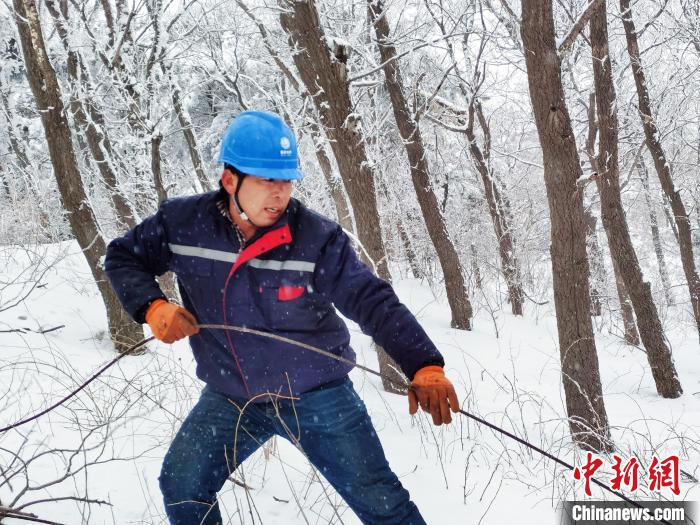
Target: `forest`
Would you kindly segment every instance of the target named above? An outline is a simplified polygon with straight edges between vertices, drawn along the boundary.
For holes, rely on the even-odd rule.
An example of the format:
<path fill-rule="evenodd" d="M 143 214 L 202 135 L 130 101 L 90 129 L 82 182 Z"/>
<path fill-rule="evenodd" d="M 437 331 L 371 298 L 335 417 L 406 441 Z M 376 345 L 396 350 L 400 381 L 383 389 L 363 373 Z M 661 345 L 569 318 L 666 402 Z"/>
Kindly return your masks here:
<path fill-rule="evenodd" d="M 0 14 L 0 523 L 167 523 L 156 476 L 166 448 L 202 389 L 187 342 L 141 344 L 152 333 L 126 313 L 104 272 L 108 244 L 157 212 L 163 201 L 218 190 L 223 166 L 217 161 L 223 134 L 236 116 L 249 109 L 278 113 L 296 136 L 303 180 L 294 183 L 293 198 L 341 225 L 364 262 L 394 289 L 445 355 L 445 371 L 454 383 L 463 408 L 574 465 L 605 459 L 596 476 L 610 486 L 617 457 L 639 461 L 640 488 L 617 487 L 627 497 L 640 500 L 689 501 L 700 498 L 700 0 L 160 0 L 4 0 Z M 428 415 L 407 415 L 405 377 L 393 359 L 352 323 L 350 332 L 358 363 L 381 372 L 380 379 L 357 369 L 350 374 L 371 415 L 390 462 L 429 523 L 554 523 L 563 502 L 590 498 L 573 473 L 506 435 L 456 413 L 453 425 L 432 427 Z M 274 438 L 232 475 L 219 499 L 225 523 L 361 523 L 315 467 L 287 441 Z M 675 491 L 646 484 L 659 460 L 676 457 Z M 182 302 L 175 274 L 159 276 L 160 289 L 176 304 Z M 13 424 L 56 404 L 56 408 L 20 427 Z M 119 362 L 85 386 L 93 374 L 115 357 Z M 595 498 L 615 501 L 617 496 L 594 487 Z"/>

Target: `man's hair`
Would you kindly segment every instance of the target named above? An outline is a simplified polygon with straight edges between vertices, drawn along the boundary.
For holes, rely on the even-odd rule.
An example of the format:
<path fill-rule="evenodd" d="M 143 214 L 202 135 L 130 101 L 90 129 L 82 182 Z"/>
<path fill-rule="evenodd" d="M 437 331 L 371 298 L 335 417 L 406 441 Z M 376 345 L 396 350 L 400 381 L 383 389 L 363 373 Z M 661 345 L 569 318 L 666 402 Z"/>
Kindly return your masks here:
<path fill-rule="evenodd" d="M 243 172 L 242 172 L 232 165 L 227 163 L 224 163 L 224 170 L 228 170 L 232 172 L 232 173 L 240 178 L 241 177 L 247 176 L 248 175 Z M 219 186 L 221 190 L 225 190 L 224 189 L 221 179 L 219 179 Z"/>
<path fill-rule="evenodd" d="M 230 164 L 226 163 L 224 163 L 224 169 L 230 171 L 234 174 L 238 176 L 245 176 L 248 175 L 238 169 L 234 166 Z"/>

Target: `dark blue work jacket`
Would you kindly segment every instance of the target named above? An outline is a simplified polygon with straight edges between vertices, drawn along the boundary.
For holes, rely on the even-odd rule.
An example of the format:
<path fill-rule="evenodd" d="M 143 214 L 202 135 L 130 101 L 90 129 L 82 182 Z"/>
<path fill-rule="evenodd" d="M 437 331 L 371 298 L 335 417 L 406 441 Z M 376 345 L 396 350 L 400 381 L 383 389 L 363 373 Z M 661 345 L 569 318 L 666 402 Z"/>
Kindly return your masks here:
<path fill-rule="evenodd" d="M 226 198 L 219 191 L 193 196 L 164 201 L 157 213 L 108 245 L 104 269 L 127 312 L 140 322 L 148 304 L 157 298 L 165 298 L 154 277 L 169 271 L 176 273 L 184 306 L 203 324 L 231 324 L 273 333 L 317 347 L 354 361 L 348 329 L 333 307 L 353 320 L 394 358 L 410 379 L 420 367 L 432 364 L 444 365 L 442 357 L 409 310 L 400 302 L 389 284 L 376 276 L 357 256 L 347 236 L 336 223 L 310 210 L 293 198 L 287 210 L 273 226 L 260 230 L 241 248 L 230 220 L 217 209 L 217 199 Z M 189 339 L 197 364 L 197 375 L 215 390 L 231 397 L 249 399 L 266 392 L 297 395 L 345 377 L 352 367 L 336 360 L 270 338 L 230 331 L 204 329 Z"/>

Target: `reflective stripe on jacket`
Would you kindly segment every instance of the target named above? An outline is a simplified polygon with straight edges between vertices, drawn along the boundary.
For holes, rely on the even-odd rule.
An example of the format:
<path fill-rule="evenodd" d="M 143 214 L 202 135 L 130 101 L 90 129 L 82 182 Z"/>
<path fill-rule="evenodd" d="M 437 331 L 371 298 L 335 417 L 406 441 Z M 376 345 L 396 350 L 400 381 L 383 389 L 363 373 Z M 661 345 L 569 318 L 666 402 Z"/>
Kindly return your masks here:
<path fill-rule="evenodd" d="M 336 223 L 308 209 L 292 198 L 287 209 L 274 226 L 258 230 L 242 251 L 231 223 L 217 208 L 218 191 L 165 201 L 156 214 L 109 244 L 105 261 L 105 271 L 127 312 L 136 318 L 152 300 L 164 296 L 154 277 L 172 270 L 177 276 L 183 304 L 202 324 L 232 324 L 275 333 L 325 350 L 354 361 L 348 329 L 334 308 L 355 322 L 392 356 L 410 379 L 420 367 L 430 364 L 444 365 L 442 357 L 415 318 L 398 299 L 390 285 L 376 276 L 357 256 L 347 236 Z M 197 375 L 217 391 L 231 397 L 247 399 L 266 392 L 296 395 L 344 377 L 350 366 L 304 349 L 259 336 L 218 330 L 204 330 L 189 339 L 197 364 Z"/>

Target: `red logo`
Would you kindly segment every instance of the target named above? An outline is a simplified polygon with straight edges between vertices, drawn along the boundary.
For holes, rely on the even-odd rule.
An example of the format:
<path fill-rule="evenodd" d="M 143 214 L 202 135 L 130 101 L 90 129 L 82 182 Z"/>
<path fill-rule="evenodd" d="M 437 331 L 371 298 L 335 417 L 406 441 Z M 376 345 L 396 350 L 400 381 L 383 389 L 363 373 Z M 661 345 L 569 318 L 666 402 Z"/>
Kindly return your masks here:
<path fill-rule="evenodd" d="M 574 470 L 574 478 L 579 481 L 582 477 L 581 470 L 583 470 L 583 475 L 585 478 L 585 494 L 590 497 L 591 496 L 590 483 L 590 479 L 603 464 L 603 460 L 594 457 L 592 453 L 588 451 L 587 456 L 587 462 L 580 470 L 578 466 Z"/>
<path fill-rule="evenodd" d="M 679 456 L 672 455 L 661 461 L 654 455 L 652 463 L 649 469 L 649 489 L 652 491 L 660 492 L 662 488 L 667 487 L 676 495 L 680 495 L 679 480 Z"/>
<path fill-rule="evenodd" d="M 633 457 L 622 467 L 622 458 L 616 454 L 613 454 L 613 458 L 615 463 L 612 467 L 616 475 L 611 479 L 610 484 L 611 488 L 615 490 L 620 490 L 622 485 L 625 485 L 632 493 L 638 489 L 638 480 L 639 462 L 636 457 Z"/>
<path fill-rule="evenodd" d="M 679 459 L 678 455 L 671 455 L 662 460 L 654 455 L 648 470 L 647 488 L 651 491 L 660 492 L 664 488 L 669 488 L 677 497 L 680 493 L 679 479 L 680 470 Z M 624 488 L 634 493 L 639 487 L 639 476 L 640 462 L 635 456 L 624 462 L 621 456 L 613 453 L 614 462 L 611 466 L 614 475 L 609 481 L 610 487 L 614 490 L 620 490 Z M 585 485 L 584 489 L 586 496 L 592 496 L 590 484 L 592 476 L 604 465 L 604 461 L 588 451 L 585 464 L 581 467 L 576 467 L 573 472 L 574 479 L 578 480 L 585 479 Z"/>
<path fill-rule="evenodd" d="M 288 301 L 296 299 L 302 295 L 305 291 L 305 287 L 301 286 L 282 286 L 278 288 L 278 299 L 281 301 Z"/>

